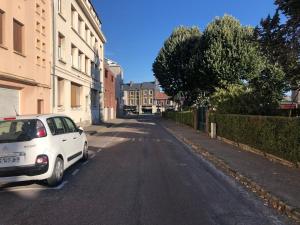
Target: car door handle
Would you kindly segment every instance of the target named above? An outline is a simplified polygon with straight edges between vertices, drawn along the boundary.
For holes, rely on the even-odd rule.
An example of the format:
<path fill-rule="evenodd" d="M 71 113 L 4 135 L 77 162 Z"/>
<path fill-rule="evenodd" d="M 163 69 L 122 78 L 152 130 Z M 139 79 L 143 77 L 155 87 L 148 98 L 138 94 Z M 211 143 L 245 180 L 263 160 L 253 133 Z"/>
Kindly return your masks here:
<path fill-rule="evenodd" d="M 64 139 L 63 138 L 62 142 L 66 142 L 68 140 Z"/>

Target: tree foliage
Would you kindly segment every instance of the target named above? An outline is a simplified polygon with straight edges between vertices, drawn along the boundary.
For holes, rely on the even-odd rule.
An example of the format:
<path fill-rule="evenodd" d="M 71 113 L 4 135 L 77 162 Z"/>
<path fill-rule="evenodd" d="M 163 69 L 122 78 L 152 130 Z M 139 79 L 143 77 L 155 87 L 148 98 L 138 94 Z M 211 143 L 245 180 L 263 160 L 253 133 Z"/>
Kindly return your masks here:
<path fill-rule="evenodd" d="M 195 64 L 193 60 L 198 53 L 197 52 L 200 43 L 201 33 L 199 29 L 195 27 L 187 28 L 189 27 L 177 27 L 173 32 L 170 37 L 166 40 L 163 47 L 160 51 L 158 55 L 153 64 L 153 71 L 155 76 L 159 82 L 165 92 L 169 95 L 173 97 L 179 96 L 185 99 L 185 105 L 191 105 L 198 95 L 199 91 L 199 87 L 198 85 L 201 80 L 195 68 Z"/>

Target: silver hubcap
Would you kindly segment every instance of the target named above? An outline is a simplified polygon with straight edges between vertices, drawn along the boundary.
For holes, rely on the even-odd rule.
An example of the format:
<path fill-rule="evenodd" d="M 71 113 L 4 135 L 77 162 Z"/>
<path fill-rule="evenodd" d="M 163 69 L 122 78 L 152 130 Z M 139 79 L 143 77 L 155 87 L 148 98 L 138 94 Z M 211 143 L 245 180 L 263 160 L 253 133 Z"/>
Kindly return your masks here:
<path fill-rule="evenodd" d="M 63 172 L 63 165 L 61 161 L 57 161 L 56 168 L 56 176 L 57 180 L 60 180 L 62 178 Z"/>

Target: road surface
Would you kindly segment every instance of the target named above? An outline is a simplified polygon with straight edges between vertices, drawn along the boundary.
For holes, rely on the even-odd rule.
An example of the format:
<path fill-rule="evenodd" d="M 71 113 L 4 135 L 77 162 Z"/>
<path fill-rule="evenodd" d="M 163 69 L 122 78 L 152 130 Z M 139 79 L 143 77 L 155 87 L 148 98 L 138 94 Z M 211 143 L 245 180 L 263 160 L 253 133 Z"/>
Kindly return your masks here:
<path fill-rule="evenodd" d="M 224 175 L 203 159 L 190 151 L 188 147 L 179 142 L 160 125 L 159 119 L 151 116 L 146 116 L 135 119 L 125 119 L 119 124 L 106 129 L 89 137 L 90 153 L 90 160 L 85 163 L 79 162 L 67 171 L 62 185 L 55 188 L 49 188 L 42 184 L 32 182 L 3 185 L 0 189 L 0 225 L 64 224 L 105 225 L 247 225 L 290 224 L 289 220 L 270 209 L 259 199 L 239 186 L 230 178 Z"/>

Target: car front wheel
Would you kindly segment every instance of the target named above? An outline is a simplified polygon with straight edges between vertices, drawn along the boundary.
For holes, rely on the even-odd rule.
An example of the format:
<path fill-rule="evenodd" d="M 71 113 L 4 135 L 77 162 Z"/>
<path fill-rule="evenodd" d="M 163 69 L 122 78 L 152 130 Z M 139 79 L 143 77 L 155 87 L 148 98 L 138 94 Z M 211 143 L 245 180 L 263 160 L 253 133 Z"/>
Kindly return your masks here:
<path fill-rule="evenodd" d="M 51 177 L 47 179 L 47 182 L 49 186 L 56 186 L 60 184 L 62 182 L 64 173 L 64 163 L 62 159 L 58 157 L 57 156 L 55 163 L 53 171 Z"/>
<path fill-rule="evenodd" d="M 82 159 L 83 161 L 87 161 L 89 156 L 88 153 L 88 147 L 86 143 L 85 144 L 83 150 L 83 154 Z"/>

